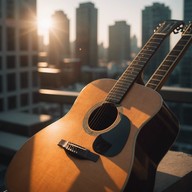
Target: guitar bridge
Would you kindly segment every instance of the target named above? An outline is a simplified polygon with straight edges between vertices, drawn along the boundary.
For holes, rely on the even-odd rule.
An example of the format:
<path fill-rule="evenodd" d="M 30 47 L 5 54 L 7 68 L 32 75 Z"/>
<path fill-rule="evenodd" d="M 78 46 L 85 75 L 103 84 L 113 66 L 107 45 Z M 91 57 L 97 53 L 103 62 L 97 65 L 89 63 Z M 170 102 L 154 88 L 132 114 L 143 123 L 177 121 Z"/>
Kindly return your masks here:
<path fill-rule="evenodd" d="M 73 156 L 79 159 L 83 159 L 92 161 L 96 162 L 99 158 L 99 155 L 98 155 L 94 153 L 93 153 L 87 149 L 74 143 L 67 141 L 62 139 L 58 144 L 58 146 L 62 147 L 66 152 L 72 156 Z"/>

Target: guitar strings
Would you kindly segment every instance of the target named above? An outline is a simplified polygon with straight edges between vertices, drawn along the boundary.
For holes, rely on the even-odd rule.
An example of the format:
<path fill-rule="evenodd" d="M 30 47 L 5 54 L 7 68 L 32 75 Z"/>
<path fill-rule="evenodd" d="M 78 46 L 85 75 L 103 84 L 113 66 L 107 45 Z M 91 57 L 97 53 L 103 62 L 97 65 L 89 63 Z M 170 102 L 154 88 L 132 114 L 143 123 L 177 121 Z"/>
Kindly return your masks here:
<path fill-rule="evenodd" d="M 105 100 L 96 112 L 94 116 L 90 121 L 89 123 L 90 127 L 97 127 L 102 123 L 101 118 L 105 112 L 106 110 L 106 106 L 108 106 L 103 104 L 108 101 L 115 105 L 119 103 L 124 95 L 127 91 L 127 87 L 128 89 L 134 82 L 145 65 L 152 56 L 153 54 L 157 49 L 160 45 L 161 43 L 170 32 L 169 30 L 167 33 L 168 34 L 161 35 L 163 34 L 159 34 L 157 35 L 154 33 L 149 40 L 142 49 L 133 61 L 127 68 L 126 70 L 120 78 L 119 77 L 120 83 L 117 81 L 108 94 Z M 134 62 L 138 60 L 142 62 L 141 69 L 139 70 L 134 67 Z M 128 82 L 126 73 L 127 73 L 128 73 L 131 78 L 132 74 L 134 78 L 133 78 L 131 83 L 128 84 L 128 88 L 127 86 L 127 82 Z M 116 96 L 118 95 L 116 93 L 120 91 L 121 90 L 122 91 L 119 100 Z M 126 92 L 124 88 L 122 90 L 122 86 L 125 85 L 126 85 Z M 149 51 L 150 51 L 150 53 L 146 54 L 146 50 Z M 142 58 L 146 59 L 143 61 L 144 60 L 141 61 L 141 57 Z M 114 100 L 113 101 L 113 96 L 116 99 Z M 133 72 L 136 72 L 136 74 L 133 74 Z M 146 58 L 145 58 L 147 54 L 148 57 Z M 118 101 L 118 102 L 116 101 L 117 99 Z"/>
<path fill-rule="evenodd" d="M 165 36 L 157 37 L 156 38 L 154 33 L 152 36 L 143 48 L 131 63 L 119 79 L 112 88 L 108 94 L 104 102 L 103 101 L 100 107 L 96 112 L 94 116 L 90 121 L 89 124 L 90 128 L 96 129 L 94 128 L 99 126 L 102 122 L 101 119 L 105 113 L 107 105 L 103 105 L 107 102 L 110 102 L 115 105 L 119 103 L 116 101 L 115 101 L 117 98 L 120 103 L 120 101 L 126 92 L 128 88 L 132 85 L 138 76 L 140 72 L 139 70 L 134 67 L 136 60 L 137 65 L 141 65 L 142 66 L 138 68 L 141 70 L 142 69 L 153 54 L 158 47 L 159 47 L 161 42 L 164 40 Z M 119 100 L 114 93 L 120 92 L 118 91 L 122 90 L 122 94 Z M 128 84 L 128 87 L 127 86 L 126 82 L 128 82 L 127 77 L 128 75 L 129 79 L 131 77 L 134 78 L 130 81 L 132 82 Z M 139 62 L 137 62 L 142 60 L 139 58 L 143 58 L 145 57 L 142 57 L 147 55 L 148 57 L 147 59 L 145 58 L 145 61 Z M 150 51 L 150 54 L 146 55 L 148 54 L 144 53 L 146 48 L 146 50 Z M 151 46 L 152 43 L 155 44 L 153 43 L 158 44 L 155 46 Z M 126 90 L 125 92 L 125 88 L 122 86 L 125 85 L 126 85 Z M 137 72 L 136 73 L 134 76 L 133 72 Z M 158 40 L 158 42 L 154 41 L 157 40 Z M 113 96 L 115 99 L 114 101 Z M 126 73 L 126 77 L 125 75 Z"/>

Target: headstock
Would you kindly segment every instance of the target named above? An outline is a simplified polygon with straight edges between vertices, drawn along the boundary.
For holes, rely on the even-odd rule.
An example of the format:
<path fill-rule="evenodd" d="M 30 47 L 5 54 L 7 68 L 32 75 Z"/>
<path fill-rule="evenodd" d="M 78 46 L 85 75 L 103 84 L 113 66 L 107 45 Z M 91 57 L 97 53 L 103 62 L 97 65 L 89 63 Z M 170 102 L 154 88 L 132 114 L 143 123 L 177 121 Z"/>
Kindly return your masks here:
<path fill-rule="evenodd" d="M 184 27 L 183 31 L 182 36 L 185 35 L 192 35 L 192 21 L 190 22 L 189 23 L 189 24 Z"/>
<path fill-rule="evenodd" d="M 184 22 L 179 20 L 167 20 L 159 24 L 159 26 L 155 29 L 154 33 L 158 34 L 158 33 L 160 34 L 169 35 L 171 32 L 178 33 L 183 30 L 184 24 Z"/>

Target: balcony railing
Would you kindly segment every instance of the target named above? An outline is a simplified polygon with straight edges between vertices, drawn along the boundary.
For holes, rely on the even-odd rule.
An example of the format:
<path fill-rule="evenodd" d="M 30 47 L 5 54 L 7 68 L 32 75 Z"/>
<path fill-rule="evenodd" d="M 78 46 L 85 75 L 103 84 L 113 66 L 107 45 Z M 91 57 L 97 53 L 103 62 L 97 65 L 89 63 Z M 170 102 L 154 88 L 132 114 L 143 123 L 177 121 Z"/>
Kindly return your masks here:
<path fill-rule="evenodd" d="M 165 101 L 180 103 L 192 103 L 192 88 L 188 88 L 168 87 L 163 87 L 160 93 Z"/>
<path fill-rule="evenodd" d="M 79 94 L 79 92 L 65 91 L 58 90 L 44 89 L 40 89 L 39 92 L 40 97 L 40 101 L 51 103 L 57 103 L 61 105 L 61 107 L 62 109 L 62 105 L 67 104 L 73 104 L 73 103 Z M 169 102 L 184 103 L 191 103 L 192 105 L 192 88 L 187 88 L 169 87 L 163 87 L 160 93 L 165 101 Z M 61 117 L 63 114 L 63 112 L 61 111 L 62 112 Z"/>

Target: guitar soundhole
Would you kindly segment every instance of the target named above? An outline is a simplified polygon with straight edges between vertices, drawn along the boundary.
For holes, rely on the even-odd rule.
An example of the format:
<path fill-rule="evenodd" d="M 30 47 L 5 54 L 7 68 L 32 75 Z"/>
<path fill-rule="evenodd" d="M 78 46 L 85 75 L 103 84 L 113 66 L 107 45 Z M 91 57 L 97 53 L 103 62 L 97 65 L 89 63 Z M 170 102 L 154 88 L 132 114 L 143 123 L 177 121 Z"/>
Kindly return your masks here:
<path fill-rule="evenodd" d="M 90 116 L 88 120 L 89 127 L 93 130 L 100 131 L 98 130 L 103 130 L 107 128 L 111 125 L 112 125 L 115 120 L 116 120 L 117 114 L 118 113 L 117 109 L 114 104 L 110 103 L 104 103 L 93 111 Z"/>

